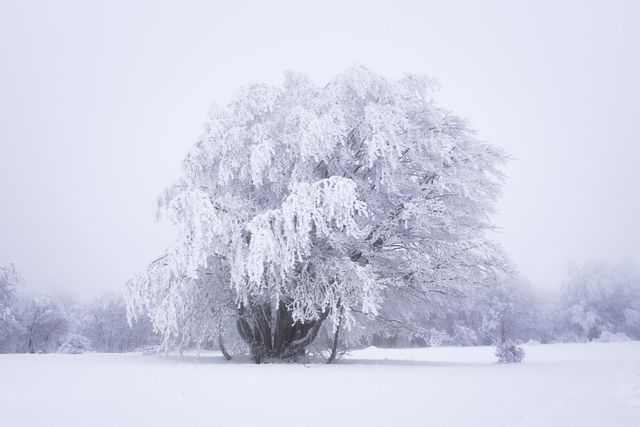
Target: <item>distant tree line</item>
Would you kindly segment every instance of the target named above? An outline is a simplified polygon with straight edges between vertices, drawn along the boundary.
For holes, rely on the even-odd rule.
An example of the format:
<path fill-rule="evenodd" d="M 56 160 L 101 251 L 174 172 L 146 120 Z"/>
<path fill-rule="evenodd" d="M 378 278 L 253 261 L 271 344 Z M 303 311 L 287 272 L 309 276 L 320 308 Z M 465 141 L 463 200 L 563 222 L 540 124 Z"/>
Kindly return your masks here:
<path fill-rule="evenodd" d="M 15 267 L 10 265 L 0 269 L 0 352 L 37 353 L 60 352 L 78 352 L 90 350 L 100 352 L 124 352 L 137 350 L 147 345 L 157 344 L 158 339 L 148 318 L 142 318 L 129 325 L 125 304 L 121 295 L 108 294 L 88 303 L 81 303 L 71 296 L 62 294 L 42 295 L 31 297 L 18 294 L 20 279 Z"/>
<path fill-rule="evenodd" d="M 395 315 L 389 323 L 382 318 L 374 322 L 363 317 L 361 327 L 343 331 L 336 341 L 336 329 L 325 325 L 309 351 L 327 355 L 351 348 L 370 345 L 392 347 L 453 345 L 457 346 L 494 345 L 507 341 L 522 342 L 577 342 L 640 339 L 640 276 L 634 266 L 601 262 L 570 268 L 566 281 L 557 293 L 543 292 L 514 277 L 505 277 L 493 286 L 471 287 L 465 292 L 450 294 L 435 293 L 429 297 L 420 316 L 403 317 Z M 159 344 L 160 340 L 148 317 L 143 316 L 130 325 L 122 295 L 108 294 L 84 305 L 68 295 L 51 295 L 31 297 L 18 295 L 20 279 L 15 267 L 10 266 L 0 268 L 0 352 L 30 353 L 95 351 L 100 352 L 130 352 Z M 244 341 L 230 328 L 225 338 L 228 353 L 247 352 Z M 198 342 L 194 340 L 182 343 L 181 349 L 195 346 L 219 348 L 223 340 L 208 339 Z"/>
<path fill-rule="evenodd" d="M 474 345 L 490 345 L 503 343 L 507 341 L 548 343 L 555 342 L 574 342 L 632 340 L 640 340 L 640 275 L 634 265 L 597 262 L 579 266 L 570 266 L 565 282 L 555 291 L 543 291 L 514 276 L 503 277 L 497 285 L 472 288 L 457 294 L 440 294 L 430 296 L 421 317 L 406 319 L 405 323 L 396 321 L 378 326 L 374 333 L 365 333 L 351 340 L 379 346 Z"/>

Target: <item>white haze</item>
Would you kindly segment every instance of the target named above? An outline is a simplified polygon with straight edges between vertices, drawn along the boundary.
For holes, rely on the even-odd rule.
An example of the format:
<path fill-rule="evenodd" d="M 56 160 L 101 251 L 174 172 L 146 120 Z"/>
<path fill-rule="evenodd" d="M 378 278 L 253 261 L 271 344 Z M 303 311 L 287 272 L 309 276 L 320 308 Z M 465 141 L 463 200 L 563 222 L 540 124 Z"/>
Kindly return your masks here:
<path fill-rule="evenodd" d="M 0 5 L 0 266 L 14 261 L 30 290 L 74 290 L 84 297 L 119 288 L 134 273 L 141 270 L 173 240 L 170 226 L 154 223 L 154 197 L 179 174 L 180 162 L 199 134 L 212 102 L 224 104 L 239 86 L 257 80 L 280 84 L 284 69 L 303 71 L 321 83 L 358 62 L 389 78 L 406 72 L 430 74 L 442 84 L 439 100 L 455 113 L 470 118 L 482 138 L 506 149 L 514 159 L 506 169 L 508 178 L 496 221 L 501 228 L 497 236 L 527 279 L 537 285 L 553 288 L 563 281 L 568 262 L 601 259 L 640 261 L 640 209 L 637 164 L 640 153 L 639 103 L 640 4 L 631 2 L 540 2 L 518 5 L 513 2 L 316 2 L 311 6 L 296 2 L 239 2 L 223 6 L 205 2 L 175 2 L 172 7 L 156 2 L 40 2 L 20 1 Z"/>

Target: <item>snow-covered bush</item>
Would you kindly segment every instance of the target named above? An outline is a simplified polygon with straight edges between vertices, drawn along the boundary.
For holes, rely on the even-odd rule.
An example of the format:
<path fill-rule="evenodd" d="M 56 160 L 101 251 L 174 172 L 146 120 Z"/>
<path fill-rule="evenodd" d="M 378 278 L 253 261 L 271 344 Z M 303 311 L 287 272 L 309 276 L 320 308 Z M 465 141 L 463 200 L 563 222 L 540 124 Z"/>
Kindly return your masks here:
<path fill-rule="evenodd" d="M 454 339 L 450 335 L 443 331 L 435 330 L 437 329 L 432 329 L 429 334 L 429 338 L 426 343 L 430 346 L 455 345 Z"/>
<path fill-rule="evenodd" d="M 63 340 L 58 350 L 58 353 L 71 354 L 81 354 L 85 352 L 90 350 L 90 345 L 89 340 L 85 337 L 81 335 L 75 334 L 68 334 Z"/>
<path fill-rule="evenodd" d="M 598 338 L 597 338 L 592 341 L 604 343 L 608 342 L 623 342 L 632 340 L 624 333 L 612 333 L 608 331 L 603 331 Z"/>
<path fill-rule="evenodd" d="M 499 363 L 519 363 L 524 359 L 525 353 L 523 349 L 512 342 L 512 341 L 508 340 L 496 346 L 496 354 Z"/>
<path fill-rule="evenodd" d="M 160 346 L 156 345 L 147 345 L 142 347 L 141 351 L 142 355 L 147 356 L 156 355 L 160 353 Z"/>

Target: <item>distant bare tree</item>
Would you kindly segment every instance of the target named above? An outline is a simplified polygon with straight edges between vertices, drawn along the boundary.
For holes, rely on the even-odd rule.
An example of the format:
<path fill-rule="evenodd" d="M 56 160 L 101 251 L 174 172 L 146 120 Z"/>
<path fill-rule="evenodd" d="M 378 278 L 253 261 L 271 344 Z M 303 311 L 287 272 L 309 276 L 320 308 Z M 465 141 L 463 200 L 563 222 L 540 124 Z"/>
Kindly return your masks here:
<path fill-rule="evenodd" d="M 57 350 L 61 340 L 67 333 L 69 329 L 69 322 L 59 302 L 50 296 L 43 298 L 38 298 L 28 301 L 23 308 L 20 314 L 20 322 L 23 328 L 24 338 L 24 348 L 28 353 L 47 352 Z"/>

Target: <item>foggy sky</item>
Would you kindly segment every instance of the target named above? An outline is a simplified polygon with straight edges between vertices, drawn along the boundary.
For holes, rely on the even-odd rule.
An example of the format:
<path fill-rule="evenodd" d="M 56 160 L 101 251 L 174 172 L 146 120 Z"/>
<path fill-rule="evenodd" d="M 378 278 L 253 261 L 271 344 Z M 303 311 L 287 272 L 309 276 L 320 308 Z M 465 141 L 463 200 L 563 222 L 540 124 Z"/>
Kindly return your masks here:
<path fill-rule="evenodd" d="M 0 266 L 12 261 L 23 275 L 26 291 L 75 290 L 82 298 L 121 288 L 131 275 L 142 270 L 172 243 L 172 230 L 167 224 L 154 222 L 153 202 L 162 189 L 179 176 L 181 160 L 200 134 L 211 104 L 225 104 L 239 86 L 258 80 L 279 85 L 287 69 L 308 73 L 319 85 L 358 62 L 387 77 L 398 77 L 406 72 L 427 74 L 440 81 L 439 101 L 454 113 L 469 118 L 482 138 L 506 149 L 514 159 L 506 168 L 508 179 L 495 222 L 502 230 L 496 235 L 525 277 L 534 284 L 553 289 L 563 281 L 568 261 L 640 259 L 640 207 L 638 186 L 640 70 L 639 2 L 490 2 L 347 2 L 322 0 L 310 6 L 298 2 L 239 2 L 219 7 L 210 2 L 105 2 L 0 2 Z"/>

